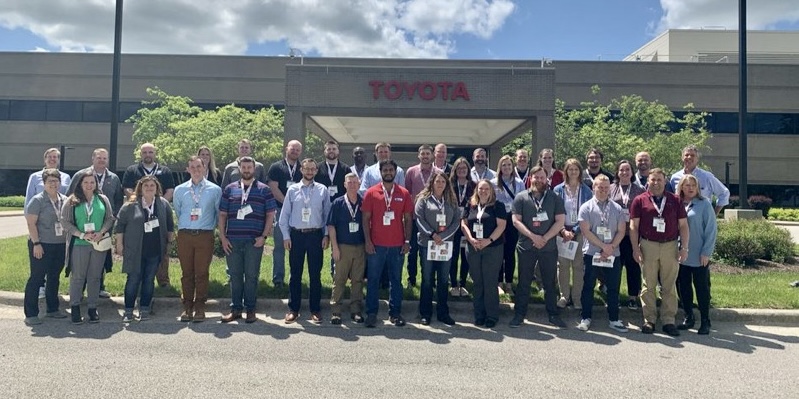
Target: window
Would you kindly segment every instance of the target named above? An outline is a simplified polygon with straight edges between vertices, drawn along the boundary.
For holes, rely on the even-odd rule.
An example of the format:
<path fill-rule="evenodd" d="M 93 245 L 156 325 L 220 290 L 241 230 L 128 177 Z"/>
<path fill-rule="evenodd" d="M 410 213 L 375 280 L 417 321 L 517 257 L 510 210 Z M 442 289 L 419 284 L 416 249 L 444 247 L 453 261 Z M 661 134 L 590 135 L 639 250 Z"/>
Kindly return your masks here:
<path fill-rule="evenodd" d="M 75 101 L 47 101 L 46 106 L 46 121 L 73 121 L 77 122 L 82 121 L 82 108 L 83 102 Z"/>
<path fill-rule="evenodd" d="M 11 100 L 9 103 L 9 120 L 32 121 L 42 121 L 46 120 L 46 101 L 24 100 Z"/>
<path fill-rule="evenodd" d="M 7 100 L 0 100 L 0 120 L 7 120 L 9 117 L 9 101 Z"/>

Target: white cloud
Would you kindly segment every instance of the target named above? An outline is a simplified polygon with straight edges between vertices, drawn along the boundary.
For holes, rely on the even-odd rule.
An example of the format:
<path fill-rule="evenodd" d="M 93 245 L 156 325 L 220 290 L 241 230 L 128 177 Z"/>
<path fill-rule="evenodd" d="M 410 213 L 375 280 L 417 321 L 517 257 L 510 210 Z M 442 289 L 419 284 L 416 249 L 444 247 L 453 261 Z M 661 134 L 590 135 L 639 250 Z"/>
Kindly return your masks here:
<path fill-rule="evenodd" d="M 722 27 L 733 30 L 738 29 L 738 1 L 728 0 L 659 0 L 664 13 L 657 30 L 689 28 L 697 29 L 705 27 Z M 758 0 L 747 2 L 747 29 L 752 30 L 772 29 L 775 24 L 783 22 L 794 22 L 799 21 L 799 0 Z"/>
<path fill-rule="evenodd" d="M 284 42 L 307 53 L 315 53 L 326 56 L 373 57 L 421 57 L 444 58 L 456 51 L 455 35 L 469 35 L 488 40 L 503 25 L 516 8 L 512 0 L 240 0 L 225 2 L 210 0 L 130 0 L 125 3 L 123 23 L 123 51 L 133 53 L 222 54 L 243 54 L 252 43 Z M 0 26 L 12 29 L 19 28 L 29 30 L 60 51 L 95 52 L 111 52 L 113 47 L 114 0 L 3 0 L 0 4 Z"/>

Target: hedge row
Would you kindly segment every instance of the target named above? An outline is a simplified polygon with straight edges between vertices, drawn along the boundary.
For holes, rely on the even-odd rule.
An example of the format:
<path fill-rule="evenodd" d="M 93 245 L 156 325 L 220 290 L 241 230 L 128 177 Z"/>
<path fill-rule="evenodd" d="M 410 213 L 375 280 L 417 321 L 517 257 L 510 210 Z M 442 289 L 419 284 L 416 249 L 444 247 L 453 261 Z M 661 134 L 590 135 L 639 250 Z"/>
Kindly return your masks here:
<path fill-rule="evenodd" d="M 790 234 L 786 229 L 776 226 L 765 220 L 738 220 L 729 222 L 720 222 L 716 246 L 716 255 L 727 263 L 741 265 L 752 265 L 756 259 L 764 259 L 780 263 L 793 254 L 793 242 Z"/>

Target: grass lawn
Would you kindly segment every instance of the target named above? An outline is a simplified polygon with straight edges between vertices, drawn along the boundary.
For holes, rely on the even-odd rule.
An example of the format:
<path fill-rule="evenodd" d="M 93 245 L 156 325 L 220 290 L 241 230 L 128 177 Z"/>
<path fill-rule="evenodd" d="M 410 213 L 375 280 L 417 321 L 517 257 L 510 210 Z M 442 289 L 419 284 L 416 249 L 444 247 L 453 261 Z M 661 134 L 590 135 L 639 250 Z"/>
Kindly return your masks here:
<path fill-rule="evenodd" d="M 10 207 L 0 206 L 0 211 L 21 211 L 25 208 L 19 207 Z"/>
<path fill-rule="evenodd" d="M 739 273 L 712 273 L 712 306 L 723 308 L 754 308 L 799 309 L 799 289 L 790 287 L 789 283 L 799 279 L 799 266 L 786 269 L 772 270 L 764 269 Z M 3 255 L 0 261 L 0 290 L 22 292 L 29 276 L 29 263 L 25 236 L 0 240 L 0 251 Z M 288 298 L 288 287 L 274 288 L 271 282 L 271 251 L 266 251 L 262 261 L 258 297 L 263 298 Z M 210 272 L 210 297 L 230 297 L 229 288 L 225 286 L 226 276 L 224 259 L 213 259 Z M 121 260 L 116 260 L 114 266 L 114 272 L 106 275 L 106 285 L 109 292 L 116 296 L 122 296 L 126 275 L 121 273 Z M 156 289 L 156 296 L 179 296 L 181 270 L 177 259 L 173 259 L 170 264 L 171 287 Z M 329 251 L 326 252 L 322 277 L 323 290 L 322 295 L 323 300 L 330 297 L 332 284 L 329 265 Z M 404 298 L 418 301 L 419 291 L 418 287 L 405 287 Z M 622 275 L 621 299 L 623 303 L 627 301 L 626 277 Z M 69 280 L 62 275 L 60 290 L 62 294 L 67 294 Z M 542 293 L 533 291 L 532 296 L 532 303 L 543 303 Z M 307 268 L 303 280 L 303 299 L 308 297 Z M 509 302 L 513 299 L 508 295 L 503 295 L 500 299 L 504 302 Z M 597 295 L 595 303 L 600 304 L 605 303 L 601 296 Z M 388 298 L 387 292 L 383 292 L 380 297 Z M 286 282 L 288 282 L 288 264 L 286 270 Z M 471 286 L 467 284 L 467 289 L 471 290 Z"/>

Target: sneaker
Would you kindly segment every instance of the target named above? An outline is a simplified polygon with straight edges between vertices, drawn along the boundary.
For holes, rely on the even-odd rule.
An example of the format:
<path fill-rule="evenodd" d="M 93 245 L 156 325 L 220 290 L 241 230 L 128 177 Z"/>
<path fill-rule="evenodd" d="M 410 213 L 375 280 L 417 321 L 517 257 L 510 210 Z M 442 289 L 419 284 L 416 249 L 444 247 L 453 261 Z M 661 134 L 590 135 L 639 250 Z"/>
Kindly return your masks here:
<path fill-rule="evenodd" d="M 42 320 L 37 316 L 33 317 L 26 317 L 24 320 L 25 325 L 30 326 L 38 325 L 42 324 Z"/>
<path fill-rule="evenodd" d="M 459 289 L 461 298 L 462 297 L 467 297 L 471 294 L 464 288 L 466 287 L 460 287 Z"/>
<path fill-rule="evenodd" d="M 46 296 L 45 291 L 45 287 L 40 287 L 38 297 L 40 299 L 45 299 Z"/>
<path fill-rule="evenodd" d="M 628 300 L 627 304 L 627 308 L 631 310 L 638 310 L 639 308 L 638 300 L 637 297 L 632 297 Z"/>
<path fill-rule="evenodd" d="M 133 316 L 133 311 L 126 311 L 123 316 L 122 322 L 125 323 L 130 323 L 134 321 L 135 321 L 134 314 Z"/>
<path fill-rule="evenodd" d="M 621 333 L 625 333 L 628 332 L 628 329 L 624 323 L 620 320 L 615 320 L 617 321 L 610 321 L 609 323 L 609 327 L 614 330 Z"/>
<path fill-rule="evenodd" d="M 577 324 L 577 329 L 581 331 L 588 331 L 590 327 L 591 323 L 591 319 L 589 318 L 585 319 L 582 319 L 578 325 Z"/>
<path fill-rule="evenodd" d="M 61 310 L 56 311 L 52 312 L 47 312 L 46 315 L 47 318 L 61 319 L 66 318 L 68 317 L 67 313 Z"/>
<path fill-rule="evenodd" d="M 143 308 L 141 308 L 139 312 L 139 321 L 145 321 L 150 319 L 150 317 L 151 313 L 150 313 L 149 309 Z"/>
<path fill-rule="evenodd" d="M 377 319 L 376 318 L 376 314 L 368 314 L 365 321 L 365 324 L 367 328 L 375 328 L 376 326 Z"/>
<path fill-rule="evenodd" d="M 517 328 L 521 326 L 524 322 L 524 317 L 523 317 L 519 315 L 515 315 L 511 321 L 509 323 L 509 327 L 513 328 Z"/>
<path fill-rule="evenodd" d="M 391 317 L 390 316 L 390 321 L 393 325 L 397 327 L 401 327 L 406 325 L 406 322 L 402 316 L 400 315 L 401 316 Z"/>
<path fill-rule="evenodd" d="M 457 287 L 452 287 L 450 290 L 450 295 L 454 297 L 460 297 L 461 295 L 460 289 Z"/>
<path fill-rule="evenodd" d="M 99 315 L 96 308 L 90 308 L 89 310 L 88 308 L 89 323 L 99 323 L 100 320 Z"/>
<path fill-rule="evenodd" d="M 364 319 L 361 313 L 356 313 L 351 315 L 351 320 L 356 323 L 361 324 L 359 323 L 364 323 Z"/>
<path fill-rule="evenodd" d="M 110 293 L 105 290 L 100 290 L 99 293 L 99 297 L 102 298 L 107 299 L 111 298 L 111 297 Z"/>
<path fill-rule="evenodd" d="M 557 307 L 562 309 L 567 307 L 568 303 L 567 299 L 564 297 L 560 297 L 557 302 Z"/>
<path fill-rule="evenodd" d="M 336 325 L 341 325 L 342 323 L 341 315 L 339 314 L 333 314 L 331 317 L 331 324 Z"/>

